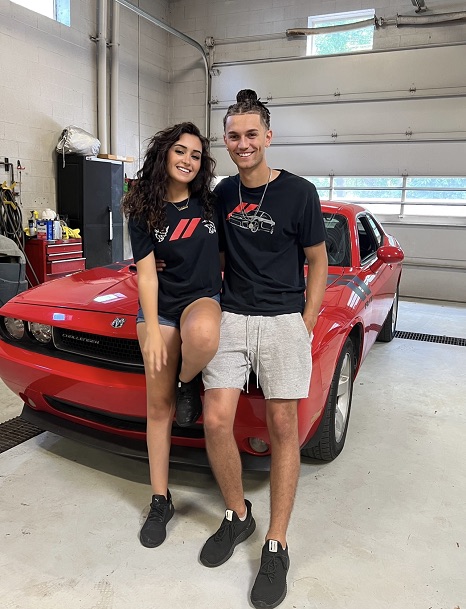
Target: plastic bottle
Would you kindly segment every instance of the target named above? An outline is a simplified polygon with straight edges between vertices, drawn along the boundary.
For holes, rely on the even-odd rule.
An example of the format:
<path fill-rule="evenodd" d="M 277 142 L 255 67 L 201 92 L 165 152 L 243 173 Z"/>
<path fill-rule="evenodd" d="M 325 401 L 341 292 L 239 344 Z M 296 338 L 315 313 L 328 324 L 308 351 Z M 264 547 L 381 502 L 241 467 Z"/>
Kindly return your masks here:
<path fill-rule="evenodd" d="M 31 210 L 31 219 L 30 217 L 28 221 L 29 235 L 31 237 L 35 237 L 36 235 L 36 225 L 35 212 Z"/>
<path fill-rule="evenodd" d="M 55 219 L 53 222 L 53 239 L 55 240 L 62 239 L 62 232 L 60 220 L 59 215 L 57 214 Z"/>

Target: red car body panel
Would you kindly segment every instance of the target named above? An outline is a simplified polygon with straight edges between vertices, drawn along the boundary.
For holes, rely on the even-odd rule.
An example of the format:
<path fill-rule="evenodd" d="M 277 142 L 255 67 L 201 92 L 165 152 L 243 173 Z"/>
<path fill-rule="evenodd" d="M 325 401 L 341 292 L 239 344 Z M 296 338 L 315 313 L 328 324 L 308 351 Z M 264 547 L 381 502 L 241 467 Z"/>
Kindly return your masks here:
<path fill-rule="evenodd" d="M 0 309 L 0 315 L 53 326 L 66 337 L 68 331 L 78 332 L 88 351 L 86 357 L 69 355 L 42 347 L 23 348 L 20 341 L 0 339 L 0 376 L 8 387 L 22 399 L 29 410 L 50 415 L 59 427 L 65 421 L 82 429 L 89 428 L 102 435 L 145 442 L 145 426 L 146 406 L 145 381 L 142 366 L 106 365 L 105 361 L 92 359 L 92 337 L 108 337 L 132 342 L 136 341 L 137 279 L 135 266 L 127 262 L 81 272 L 42 285 L 17 295 Z M 353 338 L 356 358 L 356 372 L 376 339 L 392 305 L 400 278 L 402 253 L 396 256 L 397 241 L 384 233 L 381 250 L 387 248 L 388 256 L 395 251 L 395 259 L 391 264 L 374 255 L 366 265 L 360 261 L 357 218 L 367 213 L 363 208 L 350 204 L 322 203 L 322 209 L 330 220 L 335 216 L 346 219 L 350 250 L 346 266 L 330 265 L 328 284 L 312 344 L 313 366 L 310 395 L 298 403 L 299 442 L 303 447 L 314 437 L 321 421 L 335 369 L 342 347 L 349 335 Z M 265 402 L 261 391 L 251 381 L 249 393 L 241 394 L 235 421 L 234 434 L 241 452 L 260 457 L 249 445 L 249 438 L 259 438 L 270 444 L 265 415 Z M 205 449 L 201 420 L 191 435 L 178 434 L 174 428 L 172 445 Z M 111 327 L 114 320 L 125 320 L 119 327 Z"/>

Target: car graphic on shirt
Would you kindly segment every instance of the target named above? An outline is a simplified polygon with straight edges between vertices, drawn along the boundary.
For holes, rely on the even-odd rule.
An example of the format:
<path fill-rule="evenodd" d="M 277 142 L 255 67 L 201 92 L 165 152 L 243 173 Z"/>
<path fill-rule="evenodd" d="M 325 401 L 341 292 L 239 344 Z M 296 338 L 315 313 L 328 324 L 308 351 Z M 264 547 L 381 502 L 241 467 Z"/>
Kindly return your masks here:
<path fill-rule="evenodd" d="M 228 221 L 234 225 L 241 227 L 239 228 L 247 229 L 254 233 L 260 230 L 266 232 L 273 234 L 275 223 L 269 214 L 263 211 L 256 212 L 254 210 L 247 213 L 242 213 L 234 212 L 229 216 Z"/>

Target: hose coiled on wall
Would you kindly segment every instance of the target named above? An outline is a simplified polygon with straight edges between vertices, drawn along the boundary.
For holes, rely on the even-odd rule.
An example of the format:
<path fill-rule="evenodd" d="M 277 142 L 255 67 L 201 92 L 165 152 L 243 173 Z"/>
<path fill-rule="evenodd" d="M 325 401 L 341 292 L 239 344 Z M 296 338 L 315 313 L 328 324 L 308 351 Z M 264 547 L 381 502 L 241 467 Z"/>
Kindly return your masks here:
<path fill-rule="evenodd" d="M 25 239 L 23 228 L 23 220 L 20 206 L 16 202 L 14 192 L 15 183 L 8 187 L 5 181 L 0 187 L 0 234 L 14 241 L 24 253 Z"/>

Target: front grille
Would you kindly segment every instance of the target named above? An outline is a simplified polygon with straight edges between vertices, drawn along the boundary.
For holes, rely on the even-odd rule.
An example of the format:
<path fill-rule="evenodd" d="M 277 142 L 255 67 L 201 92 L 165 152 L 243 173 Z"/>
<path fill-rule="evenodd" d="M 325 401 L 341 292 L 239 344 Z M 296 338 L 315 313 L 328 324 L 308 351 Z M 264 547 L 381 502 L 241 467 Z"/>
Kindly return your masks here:
<path fill-rule="evenodd" d="M 59 399 L 45 395 L 44 397 L 48 404 L 55 410 L 62 413 L 76 417 L 84 421 L 92 422 L 107 426 L 115 430 L 124 431 L 129 431 L 141 433 L 146 433 L 146 418 L 134 417 L 111 413 L 85 407 L 79 404 Z M 203 426 L 199 424 L 183 428 L 174 423 L 172 424 L 172 437 L 185 438 L 200 439 L 204 438 Z"/>
<path fill-rule="evenodd" d="M 117 338 L 94 334 L 59 328 L 54 328 L 53 333 L 54 344 L 58 350 L 66 352 L 109 362 L 128 365 L 132 366 L 143 367 L 143 360 L 138 341 L 129 339 Z"/>

